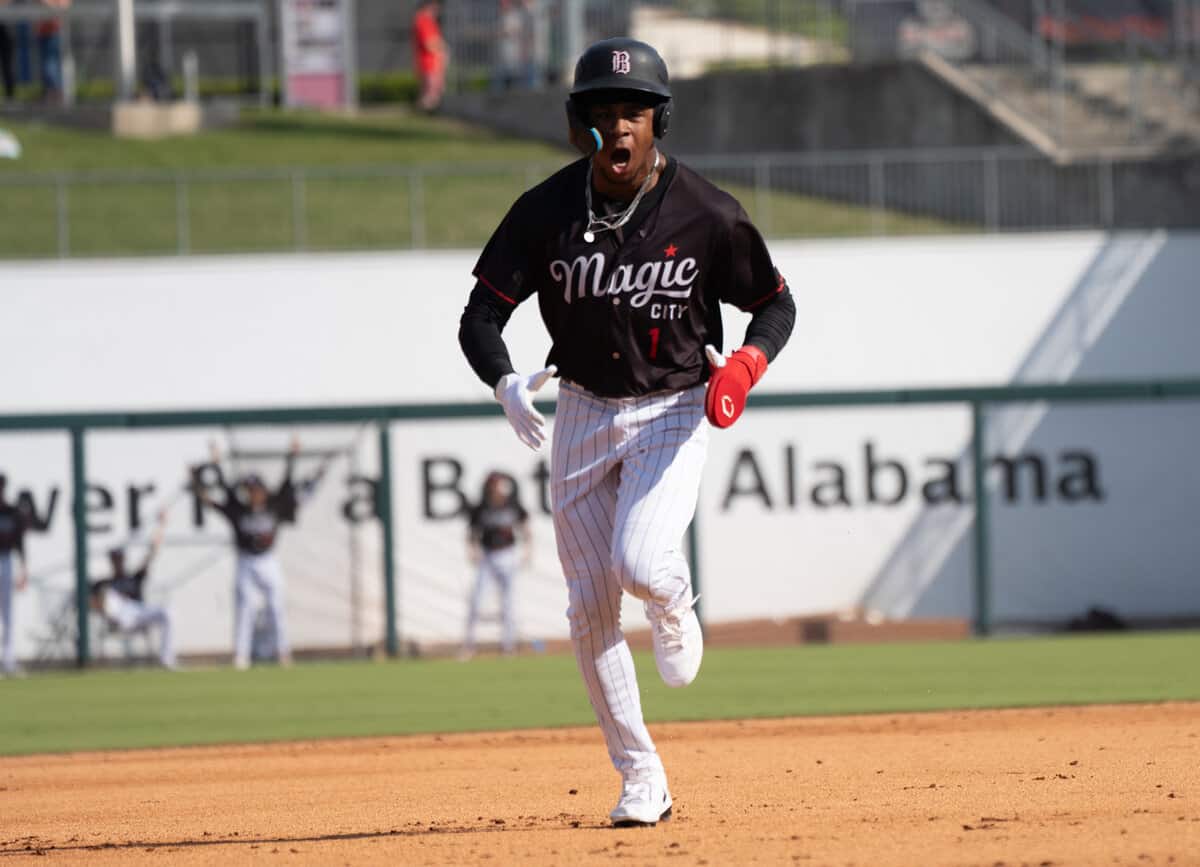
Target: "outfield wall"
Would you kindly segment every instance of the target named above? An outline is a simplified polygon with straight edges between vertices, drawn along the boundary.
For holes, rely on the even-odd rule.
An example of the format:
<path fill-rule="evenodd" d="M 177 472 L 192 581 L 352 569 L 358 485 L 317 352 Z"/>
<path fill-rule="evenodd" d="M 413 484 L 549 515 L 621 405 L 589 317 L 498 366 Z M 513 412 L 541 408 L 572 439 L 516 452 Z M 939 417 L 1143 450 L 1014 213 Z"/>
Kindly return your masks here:
<path fill-rule="evenodd" d="M 0 412 L 265 406 L 488 399 L 459 354 L 455 335 L 475 253 L 448 252 L 0 264 L 9 377 L 0 399 Z M 779 243 L 772 250 L 798 301 L 797 332 L 759 388 L 778 392 L 1200 376 L 1198 269 L 1200 234 L 1081 234 Z M 970 417 L 965 406 L 752 412 L 728 432 L 714 432 L 698 518 L 705 613 L 713 622 L 863 607 L 896 617 L 972 615 Z M 1141 619 L 1200 613 L 1200 540 L 1193 528 L 1200 501 L 1193 451 L 1200 428 L 1200 401 L 1057 406 L 1011 405 L 989 411 L 995 617 L 999 622 L 1061 621 L 1095 604 Z M 498 420 L 393 424 L 393 484 L 402 636 L 422 640 L 455 640 L 461 631 L 470 576 L 459 509 L 493 467 L 516 475 L 535 524 L 534 567 L 521 579 L 519 617 L 526 638 L 562 637 L 565 604 L 544 497 L 544 458 L 530 455 Z M 181 490 L 184 464 L 202 460 L 212 437 L 270 475 L 292 430 L 98 431 L 88 436 L 92 569 L 101 577 L 105 551 L 170 502 L 171 530 L 151 595 L 169 602 L 181 622 L 185 653 L 229 647 L 232 559 L 220 519 L 201 517 Z M 327 480 L 282 544 L 295 643 L 333 647 L 376 641 L 383 630 L 379 531 L 367 505 L 378 468 L 373 430 L 353 425 L 301 428 L 305 445 L 332 454 Z M 0 434 L 0 468 L 10 477 L 10 496 L 26 490 L 50 528 L 28 540 L 35 587 L 16 603 L 22 654 L 52 647 L 70 597 L 69 445 L 65 434 Z M 547 346 L 534 304 L 519 308 L 507 333 L 519 369 L 541 365 Z M 726 330 L 740 336 L 746 317 L 729 310 Z"/>

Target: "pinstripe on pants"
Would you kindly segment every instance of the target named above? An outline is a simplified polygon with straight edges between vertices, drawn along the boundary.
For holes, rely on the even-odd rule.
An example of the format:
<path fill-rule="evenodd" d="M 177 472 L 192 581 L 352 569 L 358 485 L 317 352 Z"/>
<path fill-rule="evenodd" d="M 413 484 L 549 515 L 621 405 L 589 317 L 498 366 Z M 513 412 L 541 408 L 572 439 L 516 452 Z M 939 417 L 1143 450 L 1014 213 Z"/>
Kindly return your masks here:
<path fill-rule="evenodd" d="M 560 387 L 554 423 L 551 464 L 551 492 L 557 547 L 569 590 L 568 618 L 576 657 L 614 766 L 629 780 L 663 775 L 663 766 L 644 723 L 633 662 L 619 623 L 622 590 L 642 600 L 667 605 L 690 593 L 690 573 L 680 542 L 694 514 L 707 446 L 708 428 L 704 414 L 704 386 L 636 398 L 601 398 L 566 380 Z"/>

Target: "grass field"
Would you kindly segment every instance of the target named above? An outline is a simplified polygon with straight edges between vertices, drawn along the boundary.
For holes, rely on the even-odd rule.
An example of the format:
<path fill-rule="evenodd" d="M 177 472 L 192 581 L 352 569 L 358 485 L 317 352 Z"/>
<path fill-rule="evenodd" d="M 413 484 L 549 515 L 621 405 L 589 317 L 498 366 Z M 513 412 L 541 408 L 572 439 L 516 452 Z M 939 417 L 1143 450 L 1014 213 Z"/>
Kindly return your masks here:
<path fill-rule="evenodd" d="M 306 664 L 287 671 L 266 667 L 243 673 L 220 669 L 173 673 L 151 670 L 51 674 L 0 683 L 0 754 L 393 734 L 472 731 L 589 724 L 594 720 L 572 657 L 550 656 L 478 660 L 468 664 L 446 661 Z M 1168 700 L 1200 700 L 1200 632 L 1119 636 L 1021 639 L 918 644 L 709 650 L 698 682 L 684 690 L 669 690 L 659 683 L 650 657 L 637 658 L 647 716 L 650 721 L 691 720 Z"/>
<path fill-rule="evenodd" d="M 100 256 L 272 251 L 289 249 L 338 250 L 469 247 L 482 246 L 515 197 L 571 158 L 571 153 L 542 144 L 508 138 L 449 120 L 391 112 L 346 119 L 277 112 L 251 112 L 239 127 L 157 142 L 117 140 L 104 133 L 27 123 L 4 124 L 21 140 L 25 153 L 20 161 L 0 161 L 0 257 Z M 777 192 L 758 196 L 745 183 L 726 186 L 771 236 L 782 237 L 941 233 L 965 228 L 940 221 L 886 211 L 874 216 L 868 209 L 826 200 Z"/>

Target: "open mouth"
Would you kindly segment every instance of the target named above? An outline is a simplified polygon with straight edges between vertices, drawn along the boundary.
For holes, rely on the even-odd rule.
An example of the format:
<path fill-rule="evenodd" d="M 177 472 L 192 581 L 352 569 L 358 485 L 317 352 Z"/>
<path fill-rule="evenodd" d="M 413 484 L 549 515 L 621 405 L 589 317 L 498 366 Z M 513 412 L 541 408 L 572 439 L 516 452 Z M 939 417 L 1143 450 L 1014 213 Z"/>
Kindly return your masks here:
<path fill-rule="evenodd" d="M 628 171 L 632 155 L 630 149 L 625 147 L 616 147 L 610 153 L 609 160 L 615 173 L 619 174 L 623 174 Z"/>

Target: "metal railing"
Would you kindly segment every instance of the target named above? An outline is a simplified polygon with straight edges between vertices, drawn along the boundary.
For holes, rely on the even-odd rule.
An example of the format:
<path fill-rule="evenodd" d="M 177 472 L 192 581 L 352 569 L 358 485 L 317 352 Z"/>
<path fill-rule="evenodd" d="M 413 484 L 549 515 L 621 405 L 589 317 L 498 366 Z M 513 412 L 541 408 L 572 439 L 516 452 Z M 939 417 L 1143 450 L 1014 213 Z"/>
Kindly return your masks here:
<path fill-rule="evenodd" d="M 795 0 L 748 3 L 737 0 L 535 0 L 503 6 L 493 0 L 457 0 L 444 6 L 443 24 L 451 56 L 450 70 L 451 88 L 459 91 L 484 85 L 494 89 L 537 88 L 553 82 L 569 80 L 579 51 L 590 42 L 613 36 L 633 36 L 655 45 L 668 63 L 673 78 L 694 77 L 713 67 L 733 64 L 790 65 L 844 58 L 846 31 L 842 0 Z"/>
<path fill-rule="evenodd" d="M 527 165 L 450 165 L 83 172 L 0 176 L 0 258 L 60 258 L 124 255 L 185 255 L 203 253 L 473 248 L 484 244 L 516 197 L 561 166 L 535 162 Z M 1059 168 L 1026 149 L 975 148 L 919 151 L 865 151 L 682 158 L 740 199 L 765 236 L 777 238 L 930 234 L 936 233 L 1194 225 L 1200 218 L 1184 201 L 1173 218 L 1166 203 L 1173 181 L 1164 176 L 1152 209 L 1146 206 L 1147 189 L 1135 165 L 1101 160 Z"/>
<path fill-rule="evenodd" d="M 242 426 L 311 423 L 358 422 L 376 424 L 379 471 L 377 503 L 383 537 L 382 568 L 385 584 L 385 646 L 390 656 L 399 654 L 400 640 L 397 628 L 396 557 L 391 479 L 391 424 L 416 421 L 491 418 L 503 414 L 500 405 L 493 403 L 463 403 L 371 405 L 275 408 L 0 415 L 0 432 L 27 431 L 63 431 L 69 433 L 75 558 L 76 655 L 79 666 L 87 665 L 91 657 L 88 612 L 88 532 L 86 437 L 90 431 L 122 429 L 150 430 L 217 425 Z M 986 387 L 930 388 L 793 393 L 756 393 L 749 398 L 749 408 L 756 411 L 885 406 L 965 405 L 971 409 L 972 429 L 970 446 L 974 511 L 972 573 L 973 623 L 976 634 L 985 635 L 991 631 L 991 535 L 985 447 L 987 442 L 987 408 L 998 405 L 1049 401 L 1079 403 L 1200 399 L 1200 379 L 1097 382 Z M 688 529 L 694 586 L 699 593 L 703 572 L 697 554 L 698 523 L 694 520 Z M 547 415 L 554 414 L 555 403 L 541 400 L 536 406 Z"/>

